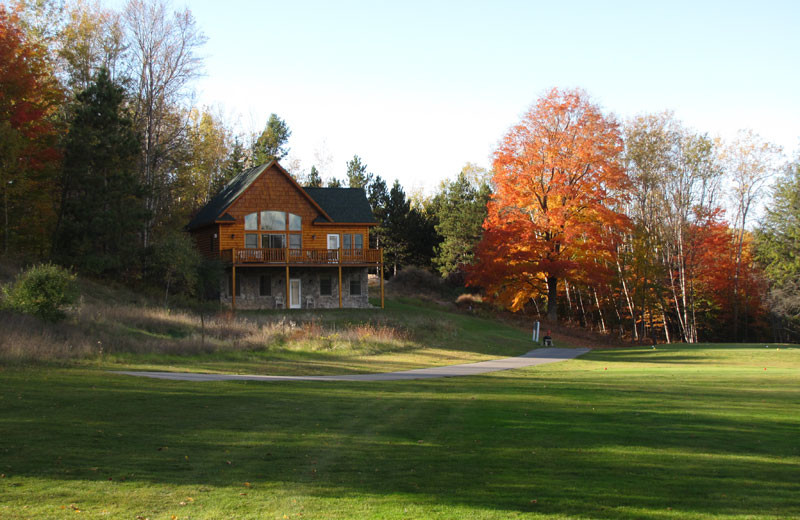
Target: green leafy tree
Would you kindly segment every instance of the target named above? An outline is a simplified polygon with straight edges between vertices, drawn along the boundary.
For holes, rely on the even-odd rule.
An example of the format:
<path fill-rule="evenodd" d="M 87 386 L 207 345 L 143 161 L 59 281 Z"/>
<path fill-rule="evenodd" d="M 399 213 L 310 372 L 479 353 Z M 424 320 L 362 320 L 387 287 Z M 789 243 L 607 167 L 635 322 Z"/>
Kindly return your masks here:
<path fill-rule="evenodd" d="M 170 292 L 183 294 L 190 297 L 196 295 L 201 286 L 202 279 L 201 275 L 204 270 L 204 266 L 202 257 L 195 247 L 192 239 L 186 233 L 171 231 L 159 236 L 153 243 L 150 270 L 154 278 L 163 282 L 165 291 L 164 307 L 167 307 Z"/>
<path fill-rule="evenodd" d="M 328 181 L 326 187 L 333 188 L 338 188 L 343 187 L 341 182 L 338 178 L 334 177 L 331 177 Z"/>
<path fill-rule="evenodd" d="M 758 261 L 764 266 L 765 273 L 770 283 L 769 301 L 775 324 L 776 339 L 786 341 L 797 341 L 800 336 L 800 161 L 791 164 L 786 173 L 775 185 L 772 195 L 772 201 L 756 233 L 756 249 Z"/>
<path fill-rule="evenodd" d="M 434 229 L 443 239 L 436 248 L 433 263 L 444 278 L 460 271 L 462 266 L 471 264 L 474 258 L 473 248 L 480 241 L 483 223 L 487 216 L 487 205 L 491 191 L 488 183 L 483 179 L 476 181 L 470 180 L 468 168 L 464 168 L 454 181 L 444 184 L 442 191 L 436 196 L 432 205 L 438 221 Z"/>
<path fill-rule="evenodd" d="M 363 163 L 361 159 L 358 155 L 354 155 L 353 159 L 347 162 L 347 174 L 348 184 L 350 188 L 366 188 L 372 180 L 373 174 L 367 172 L 367 165 Z"/>
<path fill-rule="evenodd" d="M 271 161 L 282 159 L 288 155 L 289 151 L 287 144 L 291 135 L 291 131 L 286 123 L 275 114 L 271 114 L 264 130 L 253 144 L 252 151 L 253 165 L 260 165 Z"/>
<path fill-rule="evenodd" d="M 136 161 L 139 151 L 139 143 L 131 121 L 123 111 L 124 89 L 111 81 L 106 71 L 101 69 L 95 82 L 77 97 L 65 145 L 65 156 L 62 181 L 63 194 L 60 218 L 56 233 L 55 250 L 60 262 L 75 265 L 82 270 L 97 274 L 109 273 L 130 268 L 139 251 L 138 233 L 142 228 L 147 217 L 143 202 L 144 191 L 137 178 Z"/>

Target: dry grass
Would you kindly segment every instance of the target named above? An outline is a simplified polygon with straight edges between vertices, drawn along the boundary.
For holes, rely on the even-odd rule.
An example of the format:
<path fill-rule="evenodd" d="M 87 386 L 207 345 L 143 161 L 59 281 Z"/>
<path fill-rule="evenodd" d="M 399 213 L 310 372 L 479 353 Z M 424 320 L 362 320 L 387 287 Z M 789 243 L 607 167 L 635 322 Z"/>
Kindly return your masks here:
<path fill-rule="evenodd" d="M 410 323 L 401 323 L 382 315 L 374 315 L 366 322 L 346 322 L 337 315 L 315 312 L 286 315 L 272 313 L 235 315 L 229 312 L 201 316 L 195 313 L 136 304 L 111 304 L 93 299 L 69 310 L 67 319 L 57 324 L 45 323 L 33 317 L 3 312 L 0 321 L 0 362 L 60 361 L 91 358 L 116 353 L 149 354 L 154 353 L 188 355 L 223 351 L 280 349 L 289 350 L 361 352 L 365 354 L 401 350 L 413 347 L 420 334 L 440 333 L 447 336 L 453 325 L 419 317 Z"/>

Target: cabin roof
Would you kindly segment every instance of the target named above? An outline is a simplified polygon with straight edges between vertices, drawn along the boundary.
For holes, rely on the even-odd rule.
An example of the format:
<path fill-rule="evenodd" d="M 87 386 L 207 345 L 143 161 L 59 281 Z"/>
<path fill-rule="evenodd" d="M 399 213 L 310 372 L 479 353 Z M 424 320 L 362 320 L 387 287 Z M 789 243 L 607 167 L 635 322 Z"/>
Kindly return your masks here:
<path fill-rule="evenodd" d="M 376 223 L 370 206 L 363 188 L 302 188 L 321 206 L 335 223 L 355 223 L 372 224 Z M 320 218 L 316 218 L 314 223 L 323 222 Z"/>
<path fill-rule="evenodd" d="M 232 179 L 199 211 L 186 227 L 187 230 L 194 230 L 222 220 L 233 219 L 225 211 L 244 193 L 261 174 L 274 164 L 279 168 L 322 213 L 322 217 L 317 217 L 313 222 L 352 223 L 374 224 L 375 221 L 364 190 L 360 188 L 301 188 L 291 177 L 275 160 L 267 163 L 245 170 Z"/>

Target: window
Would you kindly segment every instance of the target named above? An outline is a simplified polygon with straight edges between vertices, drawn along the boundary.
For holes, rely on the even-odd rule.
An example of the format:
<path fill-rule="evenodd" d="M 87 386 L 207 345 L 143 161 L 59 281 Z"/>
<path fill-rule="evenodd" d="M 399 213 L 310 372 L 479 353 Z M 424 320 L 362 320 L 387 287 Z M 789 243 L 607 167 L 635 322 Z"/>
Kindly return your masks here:
<path fill-rule="evenodd" d="M 353 296 L 357 295 L 361 295 L 361 281 L 360 277 L 350 278 L 350 295 Z"/>
<path fill-rule="evenodd" d="M 245 236 L 245 248 L 252 249 L 258 248 L 258 235 L 253 233 L 246 233 Z"/>
<path fill-rule="evenodd" d="M 261 230 L 286 230 L 286 213 L 281 211 L 261 211 Z"/>
<path fill-rule="evenodd" d="M 289 249 L 302 249 L 302 238 L 300 234 L 292 233 L 294 234 L 289 234 Z"/>
<path fill-rule="evenodd" d="M 363 249 L 363 234 L 343 234 L 343 249 L 347 250 L 356 249 Z"/>
<path fill-rule="evenodd" d="M 302 231 L 302 220 L 300 216 L 293 214 L 289 213 L 288 217 L 289 221 L 289 225 L 288 229 L 292 231 Z"/>
<path fill-rule="evenodd" d="M 260 296 L 271 296 L 271 279 L 269 275 L 261 275 L 259 281 L 259 292 Z"/>
<path fill-rule="evenodd" d="M 284 249 L 286 246 L 286 235 L 282 234 L 262 234 L 262 248 Z"/>
<path fill-rule="evenodd" d="M 258 230 L 258 213 L 252 213 L 245 216 L 245 230 Z"/>
<path fill-rule="evenodd" d="M 332 281 L 330 276 L 320 276 L 320 296 L 332 296 Z"/>

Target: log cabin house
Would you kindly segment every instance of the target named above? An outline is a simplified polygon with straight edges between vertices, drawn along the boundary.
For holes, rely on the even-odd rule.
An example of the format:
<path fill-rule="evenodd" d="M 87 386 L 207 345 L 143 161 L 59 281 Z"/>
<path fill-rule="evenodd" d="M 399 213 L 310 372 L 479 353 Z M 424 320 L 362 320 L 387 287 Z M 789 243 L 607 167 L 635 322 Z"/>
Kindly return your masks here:
<path fill-rule="evenodd" d="M 381 307 L 383 307 L 383 272 L 382 249 L 369 249 L 369 228 L 376 224 L 364 190 L 359 188 L 302 188 L 276 160 L 241 172 L 200 210 L 187 226 L 200 252 L 207 257 L 218 258 L 224 263 L 226 275 L 220 286 L 220 301 L 240 309 L 369 307 L 367 283 L 368 268 L 379 268 L 380 274 Z"/>

